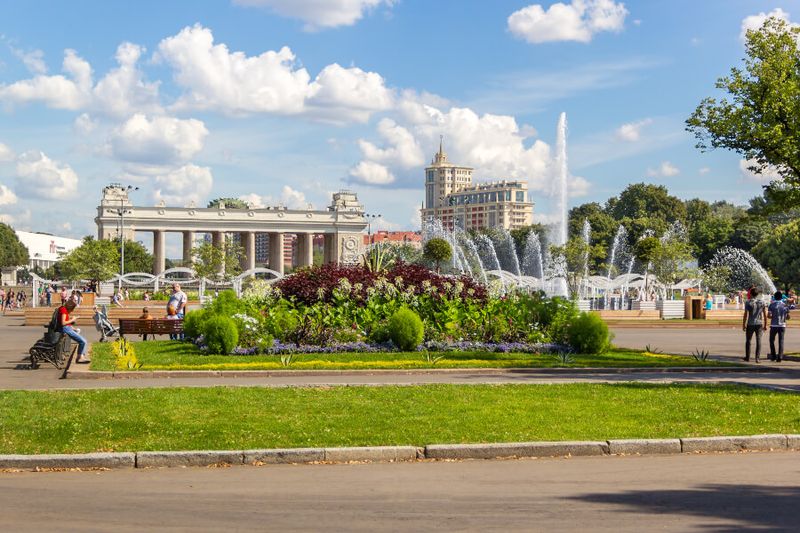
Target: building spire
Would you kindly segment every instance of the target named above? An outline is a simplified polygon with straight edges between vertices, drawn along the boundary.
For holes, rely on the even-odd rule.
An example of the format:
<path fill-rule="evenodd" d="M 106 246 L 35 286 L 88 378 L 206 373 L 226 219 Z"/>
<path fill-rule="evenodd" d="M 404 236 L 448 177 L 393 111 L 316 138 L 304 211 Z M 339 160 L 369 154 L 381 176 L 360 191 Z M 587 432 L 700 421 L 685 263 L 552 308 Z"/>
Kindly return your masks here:
<path fill-rule="evenodd" d="M 440 143 L 439 152 L 440 158 L 443 154 L 444 156 L 443 145 L 443 135 L 440 134 Z"/>
<path fill-rule="evenodd" d="M 447 162 L 447 156 L 443 148 L 443 135 L 440 135 L 440 144 L 438 152 L 436 153 L 432 162 L 434 164 L 441 164 Z"/>

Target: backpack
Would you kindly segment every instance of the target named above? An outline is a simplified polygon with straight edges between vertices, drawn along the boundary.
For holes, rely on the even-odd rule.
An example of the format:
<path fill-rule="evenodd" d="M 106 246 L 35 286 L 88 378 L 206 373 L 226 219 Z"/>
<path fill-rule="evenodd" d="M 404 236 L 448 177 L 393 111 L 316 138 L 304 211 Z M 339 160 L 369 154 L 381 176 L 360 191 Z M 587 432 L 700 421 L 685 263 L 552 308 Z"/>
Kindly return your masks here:
<path fill-rule="evenodd" d="M 56 344 L 60 339 L 63 334 L 63 328 L 60 322 L 60 306 L 54 312 L 47 326 L 47 330 L 44 336 L 45 343 Z"/>

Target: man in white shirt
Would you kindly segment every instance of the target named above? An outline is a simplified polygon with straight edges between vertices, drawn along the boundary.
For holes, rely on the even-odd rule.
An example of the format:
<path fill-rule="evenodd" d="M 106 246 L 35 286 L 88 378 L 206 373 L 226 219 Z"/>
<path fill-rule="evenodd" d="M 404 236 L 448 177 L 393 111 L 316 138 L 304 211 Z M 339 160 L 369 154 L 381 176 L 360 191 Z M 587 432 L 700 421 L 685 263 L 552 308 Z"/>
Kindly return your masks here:
<path fill-rule="evenodd" d="M 179 318 L 184 318 L 185 314 L 185 308 L 188 302 L 188 297 L 181 289 L 180 284 L 176 283 L 172 286 L 173 293 L 171 294 L 167 304 L 167 309 L 172 306 L 176 311 L 176 316 Z"/>

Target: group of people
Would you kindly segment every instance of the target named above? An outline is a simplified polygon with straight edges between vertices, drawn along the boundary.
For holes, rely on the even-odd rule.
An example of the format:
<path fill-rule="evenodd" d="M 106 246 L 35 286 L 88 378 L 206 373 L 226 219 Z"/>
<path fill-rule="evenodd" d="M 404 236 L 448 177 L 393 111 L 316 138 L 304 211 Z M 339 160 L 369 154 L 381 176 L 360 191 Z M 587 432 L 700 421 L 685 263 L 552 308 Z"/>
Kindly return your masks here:
<path fill-rule="evenodd" d="M 88 363 L 91 361 L 87 356 L 88 343 L 75 325 L 79 317 L 72 312 L 80 305 L 80 291 L 73 291 L 72 296 L 63 298 L 62 304 L 58 309 L 57 325 L 59 330 L 72 339 L 78 344 L 78 354 L 77 363 Z M 176 283 L 172 287 L 172 291 L 167 302 L 166 311 L 166 320 L 184 319 L 188 297 L 181 289 L 180 284 Z M 139 318 L 144 319 L 154 318 L 149 314 L 149 309 L 145 307 L 142 314 Z M 177 339 L 177 335 L 170 335 L 170 339 Z M 78 298 L 72 298 L 77 294 Z"/>
<path fill-rule="evenodd" d="M 796 308 L 794 298 L 779 291 L 774 293 L 769 304 L 759 297 L 759 290 L 753 286 L 747 293 L 747 299 L 744 305 L 744 312 L 742 326 L 745 336 L 745 361 L 750 361 L 752 341 L 755 337 L 755 362 L 759 363 L 761 355 L 761 344 L 762 334 L 767 330 L 767 326 L 769 322 L 769 339 L 770 351 L 768 359 L 778 362 L 782 362 L 784 355 L 784 344 L 786 328 L 786 321 L 790 319 L 790 311 Z"/>
<path fill-rule="evenodd" d="M 0 287 L 0 310 L 4 313 L 8 310 L 25 307 L 27 302 L 27 293 L 22 289 L 15 291 L 11 288 Z"/>

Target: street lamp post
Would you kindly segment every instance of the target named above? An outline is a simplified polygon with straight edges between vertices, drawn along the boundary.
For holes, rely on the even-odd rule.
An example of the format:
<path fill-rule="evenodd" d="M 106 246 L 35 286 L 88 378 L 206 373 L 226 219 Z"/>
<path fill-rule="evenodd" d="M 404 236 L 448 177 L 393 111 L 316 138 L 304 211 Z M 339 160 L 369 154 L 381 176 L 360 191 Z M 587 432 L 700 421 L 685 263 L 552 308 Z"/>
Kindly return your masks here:
<path fill-rule="evenodd" d="M 116 210 L 110 209 L 106 211 L 111 214 L 115 214 L 120 217 L 119 227 L 120 247 L 121 252 L 120 267 L 120 276 L 118 286 L 119 290 L 122 291 L 122 276 L 124 276 L 124 259 L 125 255 L 124 232 L 124 214 L 132 212 L 125 209 L 124 206 L 124 201 L 127 196 L 127 193 L 140 190 L 138 189 L 140 188 L 129 185 L 123 189 L 126 193 L 125 197 L 120 196 L 120 208 Z"/>
<path fill-rule="evenodd" d="M 373 221 L 374 220 L 381 217 L 383 215 L 379 214 L 364 214 L 364 216 L 367 220 L 368 224 L 368 244 L 371 245 L 373 244 L 371 234 L 371 225 Z"/>

